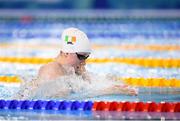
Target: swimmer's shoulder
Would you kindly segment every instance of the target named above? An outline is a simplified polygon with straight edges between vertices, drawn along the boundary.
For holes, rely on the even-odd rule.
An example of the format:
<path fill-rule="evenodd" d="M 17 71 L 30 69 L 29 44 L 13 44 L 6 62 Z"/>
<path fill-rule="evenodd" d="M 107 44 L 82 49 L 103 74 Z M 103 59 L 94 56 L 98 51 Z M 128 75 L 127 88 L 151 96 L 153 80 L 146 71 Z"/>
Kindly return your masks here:
<path fill-rule="evenodd" d="M 50 79 L 54 79 L 65 74 L 64 73 L 62 66 L 56 62 L 51 62 L 47 64 L 40 67 L 38 74 L 38 77 L 43 78 Z"/>

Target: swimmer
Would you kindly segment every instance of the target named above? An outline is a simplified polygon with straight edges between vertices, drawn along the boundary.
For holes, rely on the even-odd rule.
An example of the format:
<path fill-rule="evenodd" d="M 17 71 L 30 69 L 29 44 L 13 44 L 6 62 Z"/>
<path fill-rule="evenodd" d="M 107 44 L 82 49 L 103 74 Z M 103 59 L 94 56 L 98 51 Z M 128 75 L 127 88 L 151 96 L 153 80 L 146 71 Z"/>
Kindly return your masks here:
<path fill-rule="evenodd" d="M 38 79 L 34 81 L 37 88 L 42 83 L 48 82 L 48 84 L 51 80 L 55 80 L 60 78 L 64 76 L 67 76 L 71 74 L 68 70 L 67 68 L 73 68 L 76 75 L 78 75 L 82 76 L 83 80 L 88 82 L 89 83 L 95 83 L 97 82 L 92 82 L 85 68 L 86 63 L 86 59 L 90 56 L 91 50 L 91 44 L 86 34 L 80 30 L 76 28 L 68 28 L 63 31 L 61 38 L 61 48 L 59 53 L 55 59 L 51 62 L 47 64 L 40 67 L 38 74 Z M 112 94 L 118 94 L 137 95 L 137 91 L 132 88 L 128 88 L 128 86 L 124 85 L 125 86 L 121 86 L 117 84 L 118 85 L 111 85 L 107 88 L 94 91 L 95 96 L 105 95 Z M 55 96 L 60 98 L 65 97 L 70 94 L 71 90 L 64 88 L 59 87 L 59 90 L 57 90 L 58 94 L 54 94 L 57 95 Z M 49 96 L 53 98 L 53 95 Z M 72 83 L 71 86 L 73 86 Z M 32 87 L 32 82 L 31 85 Z"/>
<path fill-rule="evenodd" d="M 78 29 L 74 28 L 70 28 L 63 31 L 61 39 L 62 40 L 60 53 L 58 55 L 54 60 L 54 61 L 42 66 L 39 70 L 38 77 L 44 80 L 54 80 L 60 77 L 60 76 L 67 75 L 68 73 L 65 68 L 66 67 L 73 67 L 77 75 L 82 75 L 84 79 L 88 77 L 85 75 L 86 69 L 85 70 L 86 60 L 89 56 L 91 52 L 91 47 L 90 42 L 86 34 Z"/>

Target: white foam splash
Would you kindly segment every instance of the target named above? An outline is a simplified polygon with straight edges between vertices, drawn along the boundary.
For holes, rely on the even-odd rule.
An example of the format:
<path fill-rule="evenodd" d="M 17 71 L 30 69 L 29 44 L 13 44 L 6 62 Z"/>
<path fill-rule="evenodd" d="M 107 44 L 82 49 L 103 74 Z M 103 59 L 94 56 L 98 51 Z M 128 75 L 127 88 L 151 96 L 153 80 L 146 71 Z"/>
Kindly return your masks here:
<path fill-rule="evenodd" d="M 117 85 L 122 86 L 119 88 L 123 87 L 124 84 L 120 81 L 115 81 L 112 77 L 114 76 L 100 75 L 99 75 L 91 73 L 85 73 L 86 76 L 90 78 L 86 79 L 81 75 L 79 75 L 75 74 L 75 71 L 71 69 L 70 69 L 66 72 L 68 72 L 68 75 L 62 76 L 55 80 L 44 80 L 34 77 L 27 76 L 23 77 L 24 83 L 21 84 L 19 92 L 14 96 L 11 98 L 16 99 L 56 99 L 60 98 L 67 99 L 78 99 L 96 96 L 106 94 L 104 91 L 109 88 L 114 86 L 112 85 Z M 134 88 L 126 87 L 127 89 L 131 90 Z M 71 94 L 79 94 L 75 96 L 71 96 Z"/>

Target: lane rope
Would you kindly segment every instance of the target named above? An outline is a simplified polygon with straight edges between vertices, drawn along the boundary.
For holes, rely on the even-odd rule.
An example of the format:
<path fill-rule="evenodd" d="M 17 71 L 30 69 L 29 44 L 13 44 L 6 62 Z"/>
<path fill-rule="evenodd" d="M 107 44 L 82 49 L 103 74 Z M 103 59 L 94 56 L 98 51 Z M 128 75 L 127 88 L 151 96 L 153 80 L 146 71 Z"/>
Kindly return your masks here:
<path fill-rule="evenodd" d="M 180 102 L 162 102 L 158 103 L 154 102 L 115 102 L 117 101 L 109 102 L 101 101 L 97 102 L 87 101 L 58 101 L 52 100 L 48 101 L 44 100 L 35 100 L 37 101 L 29 100 L 0 100 L 0 109 L 13 110 L 33 110 L 39 110 L 44 111 L 42 110 L 67 111 L 110 111 L 123 112 L 127 111 L 134 112 L 180 112 Z"/>
<path fill-rule="evenodd" d="M 100 64 L 101 63 L 122 63 L 127 64 L 140 66 L 145 67 L 150 67 L 154 68 L 158 67 L 165 68 L 179 68 L 180 66 L 180 59 L 176 59 L 168 58 L 170 59 L 156 58 L 90 58 L 85 61 L 89 64 L 96 63 Z M 29 64 L 45 64 L 52 61 L 54 60 L 52 58 L 48 58 L 30 57 L 0 57 L 0 62 L 14 63 Z"/>
<path fill-rule="evenodd" d="M 127 84 L 131 86 L 144 87 L 165 87 L 180 88 L 180 79 L 176 79 L 174 78 L 170 79 L 160 78 L 117 78 L 117 80 L 121 80 L 122 81 L 126 84 Z M 22 80 L 17 76 L 0 76 L 0 82 L 9 83 L 20 83 L 24 81 Z"/>

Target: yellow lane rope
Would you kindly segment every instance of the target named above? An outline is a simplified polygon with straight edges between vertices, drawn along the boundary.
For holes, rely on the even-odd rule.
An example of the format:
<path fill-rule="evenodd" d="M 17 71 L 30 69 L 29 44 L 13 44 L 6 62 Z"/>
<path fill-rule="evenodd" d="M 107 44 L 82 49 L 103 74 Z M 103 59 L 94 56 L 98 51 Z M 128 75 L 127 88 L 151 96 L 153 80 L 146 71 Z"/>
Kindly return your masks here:
<path fill-rule="evenodd" d="M 132 86 L 143 87 L 165 87 L 180 88 L 180 79 L 176 79 L 174 78 L 170 79 L 160 78 L 119 78 L 116 80 L 121 80 L 127 84 Z M 17 76 L 0 76 L 0 82 L 11 83 L 20 83 L 23 81 Z"/>
<path fill-rule="evenodd" d="M 122 80 L 127 84 L 132 86 L 145 87 L 169 87 L 180 88 L 180 79 L 176 79 L 174 78 L 170 79 L 160 78 L 120 78 L 118 79 Z"/>
<path fill-rule="evenodd" d="M 52 61 L 54 60 L 51 58 L 45 58 L 31 57 L 0 57 L 0 62 L 16 63 L 29 64 L 45 64 Z"/>
<path fill-rule="evenodd" d="M 144 50 L 161 51 L 180 51 L 180 45 L 166 45 L 150 44 L 146 45 L 142 44 L 127 44 L 111 45 L 106 45 L 94 44 L 92 45 L 93 49 L 106 49 L 110 48 L 111 49 L 113 48 L 121 50 Z M 0 43 L 0 49 L 5 49 L 9 48 L 16 49 L 18 48 L 23 49 L 39 49 L 37 50 L 42 49 L 59 49 L 60 45 L 58 44 L 47 44 L 41 45 L 35 44 L 19 43 Z"/>
<path fill-rule="evenodd" d="M 93 48 L 96 49 L 101 49 L 114 48 L 122 50 L 143 50 L 158 51 L 171 51 L 169 50 L 173 51 L 171 50 L 176 51 L 180 51 L 180 46 L 178 45 L 161 45 L 149 44 L 151 45 L 147 44 L 149 45 L 135 44 L 124 44 L 120 45 L 109 45 L 111 46 L 107 45 L 94 45 Z"/>
<path fill-rule="evenodd" d="M 146 67 L 155 67 L 172 68 L 179 68 L 180 66 L 180 59 L 170 59 L 154 58 L 91 58 L 87 60 L 88 65 L 89 64 L 94 63 L 122 63 L 136 65 Z M 16 63 L 29 64 L 44 64 L 53 61 L 53 59 L 51 58 L 45 58 L 29 57 L 25 57 L 19 58 L 21 57 L 0 57 L 0 62 Z"/>
<path fill-rule="evenodd" d="M 16 76 L 0 76 L 0 82 L 11 83 L 19 83 L 23 81 L 18 77 Z"/>

